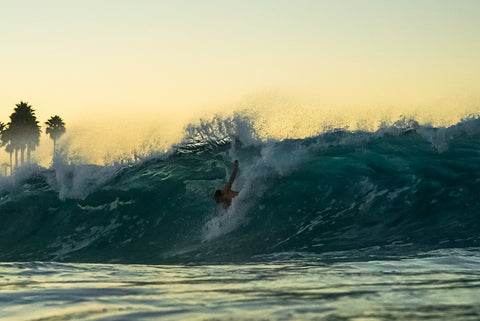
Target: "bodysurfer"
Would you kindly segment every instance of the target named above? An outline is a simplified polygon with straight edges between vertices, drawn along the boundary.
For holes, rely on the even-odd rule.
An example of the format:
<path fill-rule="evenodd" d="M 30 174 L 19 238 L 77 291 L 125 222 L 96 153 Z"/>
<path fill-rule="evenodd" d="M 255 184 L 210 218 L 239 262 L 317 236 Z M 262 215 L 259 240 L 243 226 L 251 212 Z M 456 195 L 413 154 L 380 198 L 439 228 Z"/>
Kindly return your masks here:
<path fill-rule="evenodd" d="M 214 196 L 216 203 L 223 203 L 223 207 L 226 209 L 227 208 L 231 205 L 232 201 L 233 198 L 237 196 L 239 192 L 235 191 L 234 192 L 231 188 L 237 174 L 238 170 L 238 160 L 235 160 L 234 164 L 235 166 L 233 173 L 232 173 L 228 182 L 225 187 L 221 190 L 216 190 Z"/>

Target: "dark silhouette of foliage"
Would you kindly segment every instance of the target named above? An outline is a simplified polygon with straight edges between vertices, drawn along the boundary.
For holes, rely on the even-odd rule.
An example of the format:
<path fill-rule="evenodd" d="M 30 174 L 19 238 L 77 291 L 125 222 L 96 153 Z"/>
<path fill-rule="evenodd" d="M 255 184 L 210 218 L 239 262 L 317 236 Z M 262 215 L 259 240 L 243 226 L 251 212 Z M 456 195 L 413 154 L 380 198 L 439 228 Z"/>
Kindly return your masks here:
<path fill-rule="evenodd" d="M 7 127 L 5 126 L 7 125 L 2 122 L 0 122 L 0 147 L 3 147 L 5 145 L 3 137 L 3 134 Z M 7 175 L 5 169 L 5 176 Z"/>
<path fill-rule="evenodd" d="M 10 173 L 12 173 L 13 169 L 12 157 L 14 150 L 12 144 L 9 143 L 9 127 L 5 124 L 2 122 L 0 122 L 0 147 L 1 147 L 5 146 L 5 150 L 10 156 L 10 163 L 9 165 L 10 169 Z"/>
<path fill-rule="evenodd" d="M 41 130 L 38 122 L 36 118 L 35 111 L 28 103 L 22 101 L 15 106 L 14 111 L 10 116 L 10 121 L 7 128 L 2 136 L 6 136 L 5 140 L 15 152 L 15 165 L 18 166 L 18 151 L 21 151 L 21 165 L 24 165 L 24 151 L 27 150 L 27 162 L 31 163 L 31 152 L 39 145 L 39 141 Z"/>
<path fill-rule="evenodd" d="M 6 145 L 6 151 L 10 154 L 10 158 L 12 158 L 12 154 L 15 153 L 15 167 L 19 166 L 18 165 L 18 151 L 20 148 L 19 142 L 15 138 L 15 129 L 11 126 L 11 122 L 10 121 L 7 125 L 6 129 L 3 131 L 2 136 L 2 145 Z"/>
<path fill-rule="evenodd" d="M 55 159 L 56 153 L 56 144 L 57 140 L 66 132 L 65 124 L 62 119 L 62 118 L 57 115 L 55 115 L 50 118 L 45 124 L 47 125 L 46 132 L 54 142 L 54 147 L 53 156 Z"/>
<path fill-rule="evenodd" d="M 0 122 L 0 147 L 3 147 L 7 143 L 4 138 L 4 132 L 6 131 L 7 127 L 7 125 L 2 122 Z"/>

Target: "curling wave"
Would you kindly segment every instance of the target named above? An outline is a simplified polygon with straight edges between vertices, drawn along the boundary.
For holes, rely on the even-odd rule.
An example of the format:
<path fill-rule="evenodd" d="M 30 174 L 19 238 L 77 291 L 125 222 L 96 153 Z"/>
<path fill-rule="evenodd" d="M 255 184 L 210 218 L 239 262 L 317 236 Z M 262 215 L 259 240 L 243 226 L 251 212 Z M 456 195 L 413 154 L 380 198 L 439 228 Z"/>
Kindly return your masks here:
<path fill-rule="evenodd" d="M 459 247 L 473 247 L 479 245 L 480 211 L 480 119 L 469 119 L 449 128 L 433 128 L 405 120 L 373 132 L 332 131 L 308 138 L 277 141 L 262 141 L 256 136 L 248 119 L 237 118 L 226 120 L 218 119 L 187 128 L 185 140 L 165 154 L 151 156 L 139 162 L 113 166 L 75 165 L 58 162 L 48 169 L 34 166 L 17 169 L 15 176 L 0 178 L 0 261 L 47 260 L 85 262 L 160 263 L 246 261 L 279 253 L 325 253 L 343 251 L 351 253 L 368 249 L 379 256 L 421 251 L 426 248 Z M 240 160 L 240 173 L 233 187 L 241 192 L 225 213 L 213 201 L 213 191 L 224 184 L 230 173 L 234 159 Z"/>

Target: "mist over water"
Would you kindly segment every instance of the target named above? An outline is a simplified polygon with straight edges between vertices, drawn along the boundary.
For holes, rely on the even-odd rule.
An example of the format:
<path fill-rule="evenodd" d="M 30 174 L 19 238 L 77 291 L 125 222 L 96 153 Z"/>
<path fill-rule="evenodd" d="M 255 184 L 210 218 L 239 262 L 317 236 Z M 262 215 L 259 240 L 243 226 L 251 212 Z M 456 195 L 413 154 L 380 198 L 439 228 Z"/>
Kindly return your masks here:
<path fill-rule="evenodd" d="M 352 131 L 360 130 L 374 132 L 380 128 L 392 126 L 395 122 L 410 119 L 422 125 L 437 127 L 448 127 L 456 124 L 463 119 L 474 117 L 479 113 L 480 100 L 470 99 L 460 99 L 456 102 L 448 101 L 440 101 L 436 103 L 414 104 L 371 104 L 366 103 L 351 105 L 314 98 L 310 99 L 284 95 L 266 93 L 251 96 L 237 102 L 218 105 L 214 107 L 203 107 L 192 113 L 187 113 L 183 110 L 168 113 L 158 112 L 121 112 L 108 114 L 100 112 L 98 116 L 78 115 L 71 119 L 66 118 L 67 132 L 58 142 L 59 150 L 67 162 L 78 164 L 95 164 L 100 165 L 134 161 L 152 154 L 165 152 L 184 138 L 186 129 L 190 126 L 197 126 L 218 119 L 248 118 L 250 125 L 259 139 L 265 140 L 301 139 L 318 135 L 325 132 L 337 129 Z M 41 144 L 33 154 L 33 158 L 42 166 L 49 167 L 52 163 L 52 154 L 53 142 L 44 134 L 41 138 Z M 8 162 L 8 154 L 0 153 L 0 160 Z"/>

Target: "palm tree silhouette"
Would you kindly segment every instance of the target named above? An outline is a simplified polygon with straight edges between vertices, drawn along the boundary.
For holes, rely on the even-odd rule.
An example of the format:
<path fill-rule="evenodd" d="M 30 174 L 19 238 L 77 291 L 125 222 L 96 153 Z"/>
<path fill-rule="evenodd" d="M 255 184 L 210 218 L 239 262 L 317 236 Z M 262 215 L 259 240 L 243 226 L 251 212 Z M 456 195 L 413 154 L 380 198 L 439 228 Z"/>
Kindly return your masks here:
<path fill-rule="evenodd" d="M 12 157 L 14 150 L 13 145 L 11 144 L 7 144 L 5 150 L 8 154 L 9 152 L 10 158 L 10 175 L 12 175 L 13 171 L 13 166 Z"/>
<path fill-rule="evenodd" d="M 66 132 L 65 124 L 62 119 L 62 118 L 57 115 L 54 115 L 56 116 L 52 116 L 47 122 L 44 123 L 47 125 L 46 131 L 46 135 L 47 133 L 53 141 L 54 145 L 53 156 L 54 159 L 56 155 L 56 144 L 57 140 Z"/>
<path fill-rule="evenodd" d="M 3 135 L 6 129 L 7 129 L 7 125 L 0 121 L 0 147 L 3 146 L 4 146 L 4 142 Z"/>
<path fill-rule="evenodd" d="M 4 138 L 4 134 L 7 128 L 7 125 L 2 122 L 0 122 L 0 147 L 2 147 L 7 144 L 6 140 Z M 7 174 L 7 172 L 5 168 L 5 177 Z"/>
<path fill-rule="evenodd" d="M 39 139 L 41 130 L 35 115 L 35 110 L 27 103 L 22 101 L 14 107 L 14 111 L 10 116 L 10 121 L 6 130 L 6 139 L 15 152 L 15 166 L 18 167 L 18 152 L 20 149 L 21 155 L 21 165 L 24 165 L 24 152 L 27 148 L 27 160 L 29 164 L 31 161 L 31 151 L 36 149 L 34 148 L 39 145 Z"/>
<path fill-rule="evenodd" d="M 10 156 L 10 163 L 9 165 L 10 169 L 10 173 L 12 173 L 13 166 L 12 161 L 12 155 L 14 151 L 13 145 L 10 142 L 9 137 L 10 129 L 9 131 L 9 126 L 5 124 L 2 122 L 0 122 L 0 147 L 1 147 L 5 146 L 5 150 Z"/>
<path fill-rule="evenodd" d="M 0 123 L 0 146 L 5 146 L 5 151 L 10 154 L 10 171 L 12 174 L 12 167 L 13 169 L 12 160 L 12 155 L 14 151 L 13 145 L 10 142 L 10 138 L 9 138 L 11 130 L 9 130 L 9 126 L 4 124 L 5 123 Z"/>

